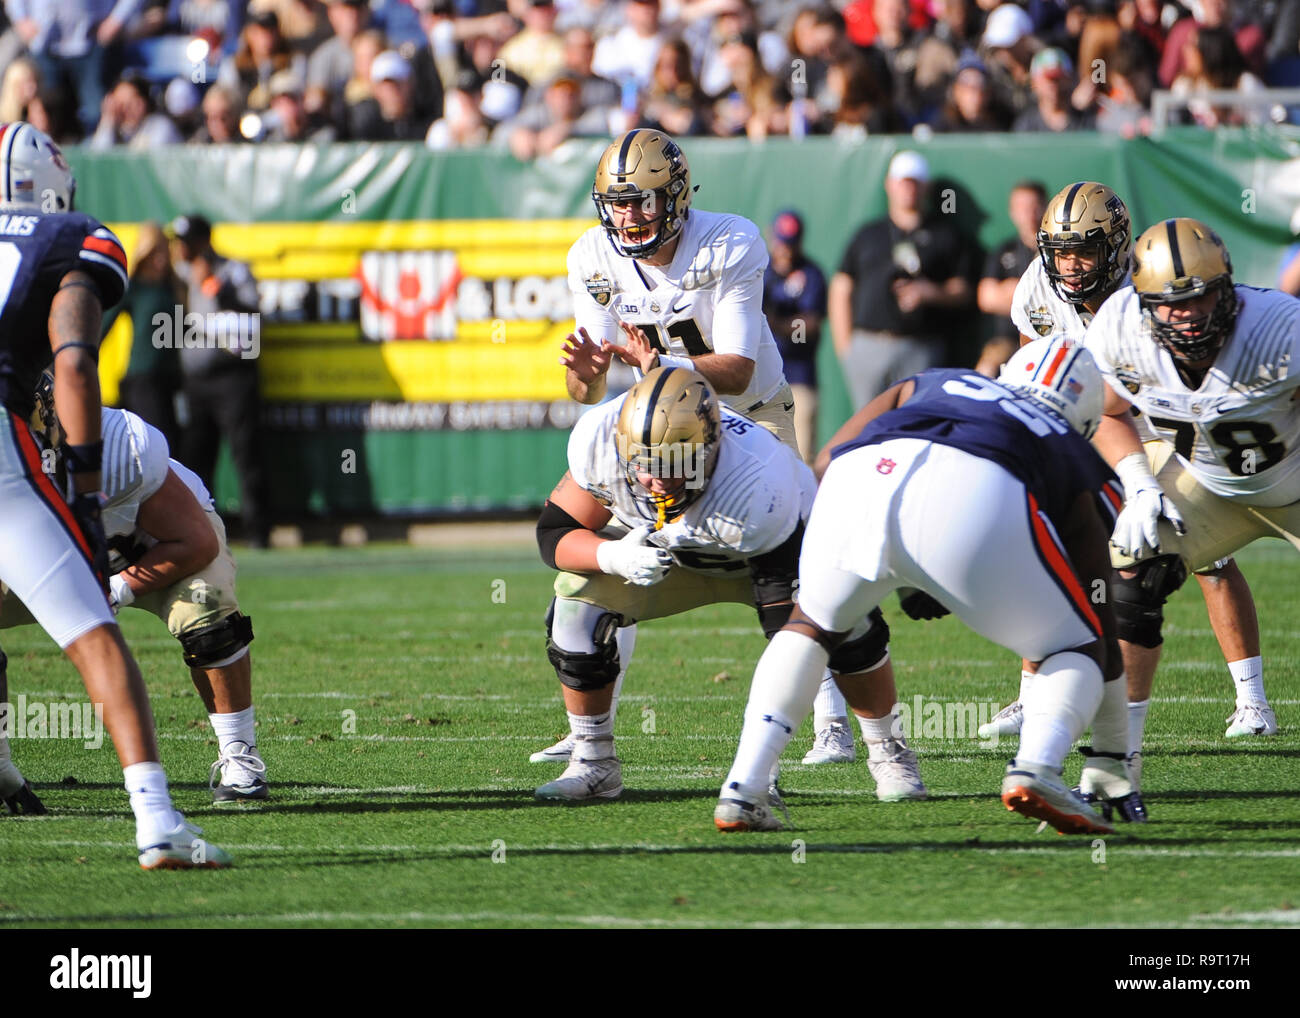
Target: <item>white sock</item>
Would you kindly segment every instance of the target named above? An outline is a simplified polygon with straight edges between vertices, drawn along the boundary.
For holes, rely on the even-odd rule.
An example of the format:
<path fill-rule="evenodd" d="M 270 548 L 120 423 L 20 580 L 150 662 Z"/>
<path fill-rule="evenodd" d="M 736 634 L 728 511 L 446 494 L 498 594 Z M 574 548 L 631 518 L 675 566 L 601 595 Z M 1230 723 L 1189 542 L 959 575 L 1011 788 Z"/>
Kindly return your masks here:
<path fill-rule="evenodd" d="M 1236 692 L 1236 706 L 1241 707 L 1249 705 L 1267 706 L 1267 698 L 1264 690 L 1262 672 L 1262 657 L 1257 656 L 1228 663 L 1228 667 L 1234 681 Z"/>
<path fill-rule="evenodd" d="M 1095 716 L 1103 698 L 1103 683 L 1100 668 L 1089 656 L 1073 651 L 1066 651 L 1051 655 L 1041 663 L 1030 698 L 1025 704 L 1024 720 L 1016 760 L 1022 763 L 1031 762 L 1060 769 L 1071 747 Z"/>
<path fill-rule="evenodd" d="M 1149 700 L 1135 702 L 1129 701 L 1128 706 L 1128 752 L 1131 754 L 1142 750 L 1144 731 L 1149 704 Z"/>
<path fill-rule="evenodd" d="M 173 808 L 163 767 L 159 762 L 142 762 L 125 767 L 123 771 L 125 784 L 136 820 L 136 832 L 137 848 L 144 849 L 165 840 L 163 836 L 177 827 L 183 819 Z"/>
<path fill-rule="evenodd" d="M 827 669 L 821 682 L 814 704 L 814 730 L 821 731 L 834 721 L 844 721 L 848 714 L 847 704 L 834 679 L 831 672 Z"/>
<path fill-rule="evenodd" d="M 748 800 L 765 802 L 769 775 L 795 730 L 808 715 L 826 667 L 828 654 L 819 644 L 801 633 L 783 630 L 774 635 L 758 663 L 751 686 L 743 730 L 735 759 L 721 791 L 724 796 L 734 787 Z"/>
<path fill-rule="evenodd" d="M 616 640 L 619 657 L 620 669 L 615 681 L 610 710 L 611 727 L 616 719 L 618 706 L 624 680 L 633 654 L 636 642 L 637 626 L 633 624 L 616 630 Z"/>
<path fill-rule="evenodd" d="M 578 737 L 613 737 L 614 717 L 612 711 L 596 716 L 588 716 L 568 714 L 571 734 Z"/>
<path fill-rule="evenodd" d="M 1129 733 L 1126 688 L 1126 679 L 1122 674 L 1118 679 L 1104 683 L 1101 703 L 1093 720 L 1092 748 L 1099 753 L 1116 753 L 1127 756 Z"/>
<path fill-rule="evenodd" d="M 1031 693 L 1033 682 L 1036 677 L 1036 673 L 1022 669 L 1020 676 L 1020 685 L 1018 698 L 1022 705 L 1027 700 Z"/>
<path fill-rule="evenodd" d="M 884 718 L 874 719 L 856 715 L 865 742 L 878 742 L 896 737 L 896 714 L 892 712 Z"/>
<path fill-rule="evenodd" d="M 241 752 L 260 758 L 256 745 L 254 706 L 250 706 L 241 711 L 229 713 L 210 713 L 208 717 L 214 733 L 218 739 L 220 756 L 225 757 L 228 751 Z M 256 772 L 235 762 L 222 769 L 222 783 L 245 785 L 263 776 L 262 772 Z M 243 745 L 234 746 L 235 742 Z"/>

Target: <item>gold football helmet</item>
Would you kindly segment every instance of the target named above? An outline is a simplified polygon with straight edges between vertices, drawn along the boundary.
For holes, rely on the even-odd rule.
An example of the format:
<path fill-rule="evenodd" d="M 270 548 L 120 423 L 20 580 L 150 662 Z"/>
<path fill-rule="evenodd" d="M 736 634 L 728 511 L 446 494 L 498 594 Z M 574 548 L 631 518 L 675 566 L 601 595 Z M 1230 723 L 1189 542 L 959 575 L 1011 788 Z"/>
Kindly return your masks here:
<path fill-rule="evenodd" d="M 702 495 L 717 464 L 721 441 L 719 400 L 705 376 L 686 368 L 659 367 L 652 370 L 626 394 L 618 420 L 615 438 L 617 453 L 633 498 L 647 507 L 657 529 L 676 520 Z M 663 493 L 654 493 L 638 480 L 638 474 L 668 482 Z"/>
<path fill-rule="evenodd" d="M 1125 204 L 1113 190 L 1098 182 L 1084 181 L 1071 184 L 1056 194 L 1048 204 L 1037 235 L 1040 258 L 1053 289 L 1060 298 L 1076 305 L 1108 296 L 1122 283 L 1128 270 L 1132 243 L 1130 218 Z M 1055 254 L 1058 250 L 1094 254 L 1096 267 L 1086 272 L 1066 275 L 1057 269 Z"/>
<path fill-rule="evenodd" d="M 1188 217 L 1164 220 L 1145 231 L 1134 246 L 1133 283 L 1143 311 L 1155 337 L 1175 358 L 1195 363 L 1215 355 L 1233 329 L 1238 309 L 1229 253 L 1218 235 L 1202 222 Z M 1159 305 L 1171 305 L 1212 292 L 1218 292 L 1218 298 L 1212 310 L 1206 314 L 1174 322 L 1161 320 L 1155 311 Z"/>
<path fill-rule="evenodd" d="M 647 258 L 680 233 L 688 216 L 692 190 L 688 163 L 679 146 L 667 135 L 660 131 L 638 128 L 624 134 L 605 149 L 598 163 L 592 195 L 601 222 L 615 250 L 623 257 Z M 622 227 L 616 225 L 612 212 L 615 206 L 627 206 L 637 204 L 655 218 L 642 222 L 624 222 Z"/>

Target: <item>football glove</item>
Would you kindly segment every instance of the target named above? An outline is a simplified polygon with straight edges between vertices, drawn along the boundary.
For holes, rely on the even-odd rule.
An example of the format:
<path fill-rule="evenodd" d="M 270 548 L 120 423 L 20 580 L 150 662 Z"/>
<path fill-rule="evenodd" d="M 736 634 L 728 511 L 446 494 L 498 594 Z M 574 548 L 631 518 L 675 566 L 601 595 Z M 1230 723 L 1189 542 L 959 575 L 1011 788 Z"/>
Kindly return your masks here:
<path fill-rule="evenodd" d="M 69 502 L 69 507 L 76 522 L 89 547 L 95 576 L 101 587 L 107 591 L 108 565 L 108 546 L 101 515 L 102 505 L 102 497 L 98 492 L 75 494 Z"/>
<path fill-rule="evenodd" d="M 1150 471 L 1143 453 L 1135 453 L 1124 458 L 1115 468 L 1124 485 L 1126 500 L 1123 508 L 1116 521 L 1110 542 L 1124 554 L 1137 560 L 1152 554 L 1174 550 L 1160 548 L 1159 522 L 1162 517 L 1167 520 L 1177 535 L 1182 536 L 1187 532 L 1185 523 L 1177 507 L 1164 493 Z"/>
<path fill-rule="evenodd" d="M 132 604 L 135 599 L 135 593 L 120 572 L 112 576 L 109 581 L 110 605 L 115 613 L 121 608 Z"/>
<path fill-rule="evenodd" d="M 950 610 L 927 593 L 916 588 L 899 588 L 900 606 L 907 616 L 914 620 L 930 620 L 940 618 L 950 614 Z"/>
<path fill-rule="evenodd" d="M 672 564 L 672 559 L 668 552 L 662 549 L 644 545 L 651 529 L 648 524 L 632 530 L 620 540 L 603 542 L 596 549 L 597 564 L 603 573 L 621 576 L 629 583 L 640 586 L 650 586 L 663 579 Z"/>

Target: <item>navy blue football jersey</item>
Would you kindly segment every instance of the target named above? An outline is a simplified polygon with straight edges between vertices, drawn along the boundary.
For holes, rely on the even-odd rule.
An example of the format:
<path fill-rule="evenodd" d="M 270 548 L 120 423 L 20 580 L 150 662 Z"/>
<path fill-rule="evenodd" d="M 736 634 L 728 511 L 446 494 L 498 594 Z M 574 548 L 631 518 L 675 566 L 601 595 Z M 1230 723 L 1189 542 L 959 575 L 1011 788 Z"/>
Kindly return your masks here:
<path fill-rule="evenodd" d="M 102 309 L 107 310 L 121 301 L 127 282 L 127 259 L 118 239 L 91 216 L 76 212 L 47 214 L 20 212 L 0 212 L 0 404 L 26 418 L 34 408 L 34 392 L 41 372 L 50 364 L 52 352 L 47 328 L 51 303 L 62 279 L 71 271 L 84 271 L 95 284 Z"/>
<path fill-rule="evenodd" d="M 950 369 L 931 369 L 913 377 L 916 388 L 909 401 L 871 421 L 857 437 L 835 448 L 832 457 L 863 446 L 897 438 L 917 438 L 954 447 L 995 462 L 1021 481 L 1053 523 L 1061 526 L 1072 503 L 1082 491 L 1095 496 L 1103 522 L 1111 526 L 1122 504 L 1122 485 L 1089 442 L 1052 409 L 974 372 Z"/>

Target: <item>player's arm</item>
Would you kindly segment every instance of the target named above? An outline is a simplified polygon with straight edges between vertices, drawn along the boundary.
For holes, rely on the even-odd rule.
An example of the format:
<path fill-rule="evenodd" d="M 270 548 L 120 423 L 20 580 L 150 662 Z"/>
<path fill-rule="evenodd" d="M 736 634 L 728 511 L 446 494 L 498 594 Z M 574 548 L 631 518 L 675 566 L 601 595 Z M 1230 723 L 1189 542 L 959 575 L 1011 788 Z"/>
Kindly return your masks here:
<path fill-rule="evenodd" d="M 891 387 L 876 397 L 844 423 L 819 452 L 813 465 L 813 471 L 819 481 L 831 462 L 831 451 L 837 446 L 855 437 L 869 423 L 877 417 L 904 404 L 912 395 L 916 386 L 912 379 L 907 379 Z"/>
<path fill-rule="evenodd" d="M 597 547 L 607 541 L 596 533 L 608 523 L 612 514 L 566 472 L 553 490 L 544 506 L 537 528 L 538 543 L 543 560 L 555 569 L 588 573 L 602 572 L 596 557 Z"/>
<path fill-rule="evenodd" d="M 1118 678 L 1124 669 L 1117 639 L 1115 620 L 1109 597 L 1097 598 L 1095 592 L 1108 590 L 1112 574 L 1107 531 L 1097 508 L 1094 494 L 1082 491 L 1071 504 L 1064 526 L 1060 528 L 1059 535 L 1087 599 L 1101 624 L 1105 654 L 1103 673 L 1107 680 Z"/>
<path fill-rule="evenodd" d="M 161 487 L 141 504 L 137 517 L 137 525 L 157 541 L 139 560 L 113 578 L 112 586 L 119 604 L 128 604 L 138 595 L 167 588 L 198 572 L 214 560 L 220 552 L 219 539 L 203 508 L 193 494 L 175 472 L 169 469 Z M 124 598 L 121 591 L 123 585 L 129 587 L 131 593 Z"/>
<path fill-rule="evenodd" d="M 54 365 L 54 396 L 66 444 L 74 453 L 68 464 L 74 493 L 95 493 L 100 489 L 101 433 L 101 409 L 97 359 L 102 312 L 96 285 L 86 272 L 74 271 L 64 276 L 51 304 L 48 326 Z M 93 469 L 77 468 L 92 463 Z M 85 454 L 77 455 L 84 446 Z"/>

